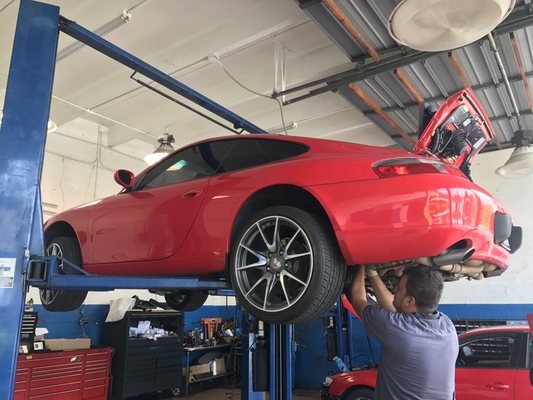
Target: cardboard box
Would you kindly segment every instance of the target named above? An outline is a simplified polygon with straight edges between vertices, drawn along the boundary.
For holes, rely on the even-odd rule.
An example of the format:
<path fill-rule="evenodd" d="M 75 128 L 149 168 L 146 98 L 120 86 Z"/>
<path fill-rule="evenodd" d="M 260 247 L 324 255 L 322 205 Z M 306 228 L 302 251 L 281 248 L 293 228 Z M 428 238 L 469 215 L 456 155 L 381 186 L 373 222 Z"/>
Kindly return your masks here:
<path fill-rule="evenodd" d="M 222 374 L 226 372 L 225 365 L 225 359 L 222 357 L 216 359 L 216 375 L 218 375 Z"/>
<path fill-rule="evenodd" d="M 91 345 L 91 341 L 88 337 L 87 339 L 45 339 L 45 348 L 49 350 L 57 351 L 62 350 L 70 350 L 89 349 Z"/>
<path fill-rule="evenodd" d="M 206 374 L 211 372 L 210 369 L 210 365 L 208 364 L 199 364 L 197 365 L 192 365 L 189 367 L 189 371 L 193 376 L 195 375 Z"/>

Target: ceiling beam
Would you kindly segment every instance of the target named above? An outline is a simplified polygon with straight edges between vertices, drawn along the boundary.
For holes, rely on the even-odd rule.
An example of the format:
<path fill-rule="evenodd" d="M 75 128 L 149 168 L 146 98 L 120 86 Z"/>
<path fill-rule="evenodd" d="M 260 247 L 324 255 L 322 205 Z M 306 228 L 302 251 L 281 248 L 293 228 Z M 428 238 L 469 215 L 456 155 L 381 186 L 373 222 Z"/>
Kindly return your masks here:
<path fill-rule="evenodd" d="M 407 108 L 411 107 L 418 106 L 418 102 L 408 102 L 410 103 L 405 103 L 403 107 L 396 106 L 383 107 L 383 111 L 388 112 L 403 111 Z M 491 82 L 470 86 L 473 91 L 496 87 L 503 85 L 503 81 L 499 81 L 499 82 L 496 86 Z M 432 97 L 428 98 L 425 98 L 424 101 L 429 102 L 437 102 L 442 101 L 446 98 L 441 95 Z M 509 82 L 518 82 L 523 79 L 519 76 L 514 76 L 509 78 Z M 368 110 L 363 112 L 364 116 L 376 113 L 372 110 Z M 533 71 L 526 73 L 526 77 L 533 77 Z"/>
<path fill-rule="evenodd" d="M 399 81 L 415 100 L 418 104 L 422 104 L 424 101 L 423 97 L 421 95 L 416 89 L 412 83 L 404 73 L 402 70 L 397 68 L 393 72 L 395 76 Z"/>
<path fill-rule="evenodd" d="M 377 74 L 386 72 L 430 58 L 447 52 L 424 52 L 404 47 L 396 47 L 379 53 L 381 61 L 377 62 L 371 59 L 364 59 L 357 62 L 355 68 L 282 91 L 272 94 L 274 98 L 285 96 L 321 85 L 323 85 L 304 94 L 285 101 L 284 104 L 287 105 L 330 91 L 334 91 L 340 87 L 345 85 L 363 80 Z M 533 7 L 529 4 L 514 8 L 516 9 L 497 27 L 493 30 L 493 35 L 500 35 L 533 25 Z M 484 38 L 479 41 L 481 42 L 488 40 Z"/>
<path fill-rule="evenodd" d="M 416 141 L 412 139 L 410 135 L 406 132 L 386 113 L 382 110 L 380 106 L 371 99 L 364 91 L 354 84 L 353 83 L 348 85 L 351 90 L 369 107 L 372 109 L 396 132 L 408 142 L 414 145 Z"/>
<path fill-rule="evenodd" d="M 379 61 L 380 57 L 378 53 L 375 48 L 371 45 L 367 39 L 354 25 L 346 15 L 334 1 L 335 0 L 323 0 L 324 5 L 335 17 L 344 28 L 349 32 L 352 37 L 365 51 L 375 62 Z"/>

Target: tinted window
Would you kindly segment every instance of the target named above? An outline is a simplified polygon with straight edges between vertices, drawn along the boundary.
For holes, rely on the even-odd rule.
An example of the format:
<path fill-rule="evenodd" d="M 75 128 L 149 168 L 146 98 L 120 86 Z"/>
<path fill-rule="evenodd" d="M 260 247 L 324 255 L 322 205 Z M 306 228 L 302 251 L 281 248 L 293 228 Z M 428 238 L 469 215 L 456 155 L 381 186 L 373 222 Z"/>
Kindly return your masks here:
<path fill-rule="evenodd" d="M 195 179 L 213 175 L 231 147 L 234 141 L 228 140 L 227 141 L 211 142 L 191 147 L 177 153 L 148 172 L 138 188 L 153 188 Z"/>
<path fill-rule="evenodd" d="M 516 352 L 520 344 L 519 336 L 515 335 L 510 335 L 506 336 L 498 336 L 484 337 L 470 341 L 460 346 L 458 360 L 458 367 L 477 368 L 491 368 L 498 369 L 515 368 L 513 356 Z"/>
<path fill-rule="evenodd" d="M 238 139 L 228 155 L 224 160 L 218 172 L 227 172 L 256 166 L 282 160 L 305 153 L 309 148 L 305 145 L 298 143 L 274 140 L 262 139 Z"/>

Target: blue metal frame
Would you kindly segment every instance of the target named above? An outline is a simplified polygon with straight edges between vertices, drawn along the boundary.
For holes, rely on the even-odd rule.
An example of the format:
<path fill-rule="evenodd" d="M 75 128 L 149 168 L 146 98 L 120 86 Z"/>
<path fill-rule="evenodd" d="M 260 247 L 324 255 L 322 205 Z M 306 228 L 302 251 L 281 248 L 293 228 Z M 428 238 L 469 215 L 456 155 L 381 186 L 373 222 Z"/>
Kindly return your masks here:
<path fill-rule="evenodd" d="M 111 291 L 117 289 L 171 289 L 175 288 L 186 289 L 201 289 L 220 290 L 224 292 L 216 294 L 234 295 L 229 282 L 225 280 L 215 281 L 211 280 L 207 281 L 192 277 L 163 277 L 111 276 L 90 274 L 71 263 L 67 260 L 54 256 L 46 257 L 35 257 L 30 261 L 26 280 L 29 285 L 41 288 L 54 289 L 64 289 L 98 291 Z M 75 269 L 79 271 L 80 275 L 69 275 L 64 273 L 58 268 L 60 260 Z M 39 275 L 35 271 L 36 267 L 43 265 L 47 265 Z"/>
<path fill-rule="evenodd" d="M 40 191 L 40 181 L 44 152 L 57 48 L 59 12 L 58 7 L 22 0 L 16 30 L 4 105 L 4 115 L 0 133 L 0 262 L 4 267 L 4 274 L 13 276 L 12 287 L 6 278 L 0 280 L 0 313 L 2 320 L 0 330 L 0 399 L 13 399 L 13 394 L 21 324 L 24 308 L 25 290 L 24 273 L 30 254 L 43 254 L 42 213 Z"/>
<path fill-rule="evenodd" d="M 269 329 L 270 368 L 270 400 L 292 400 L 292 382 L 293 338 L 293 325 L 282 325 L 270 324 Z"/>
<path fill-rule="evenodd" d="M 148 78 L 177 93 L 233 124 L 235 129 L 243 129 L 250 133 L 268 133 L 260 128 L 243 118 L 239 116 L 180 82 L 118 47 L 107 41 L 76 23 L 61 16 L 60 19 L 59 29 L 66 34 L 89 46 L 103 54 L 140 73 Z"/>

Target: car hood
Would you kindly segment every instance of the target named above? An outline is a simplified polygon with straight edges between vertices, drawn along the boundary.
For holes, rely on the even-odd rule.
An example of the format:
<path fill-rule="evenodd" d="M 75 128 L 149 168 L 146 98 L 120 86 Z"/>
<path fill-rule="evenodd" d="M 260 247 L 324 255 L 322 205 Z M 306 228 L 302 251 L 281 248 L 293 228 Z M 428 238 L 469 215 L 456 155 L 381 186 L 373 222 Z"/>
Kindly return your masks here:
<path fill-rule="evenodd" d="M 451 96 L 436 110 L 432 110 L 430 105 L 422 105 L 420 113 L 419 125 L 419 138 L 413 150 L 417 154 L 434 156 L 445 162 L 456 166 L 468 175 L 469 167 L 474 158 L 495 136 L 495 132 L 486 113 L 470 88 L 465 88 Z"/>

